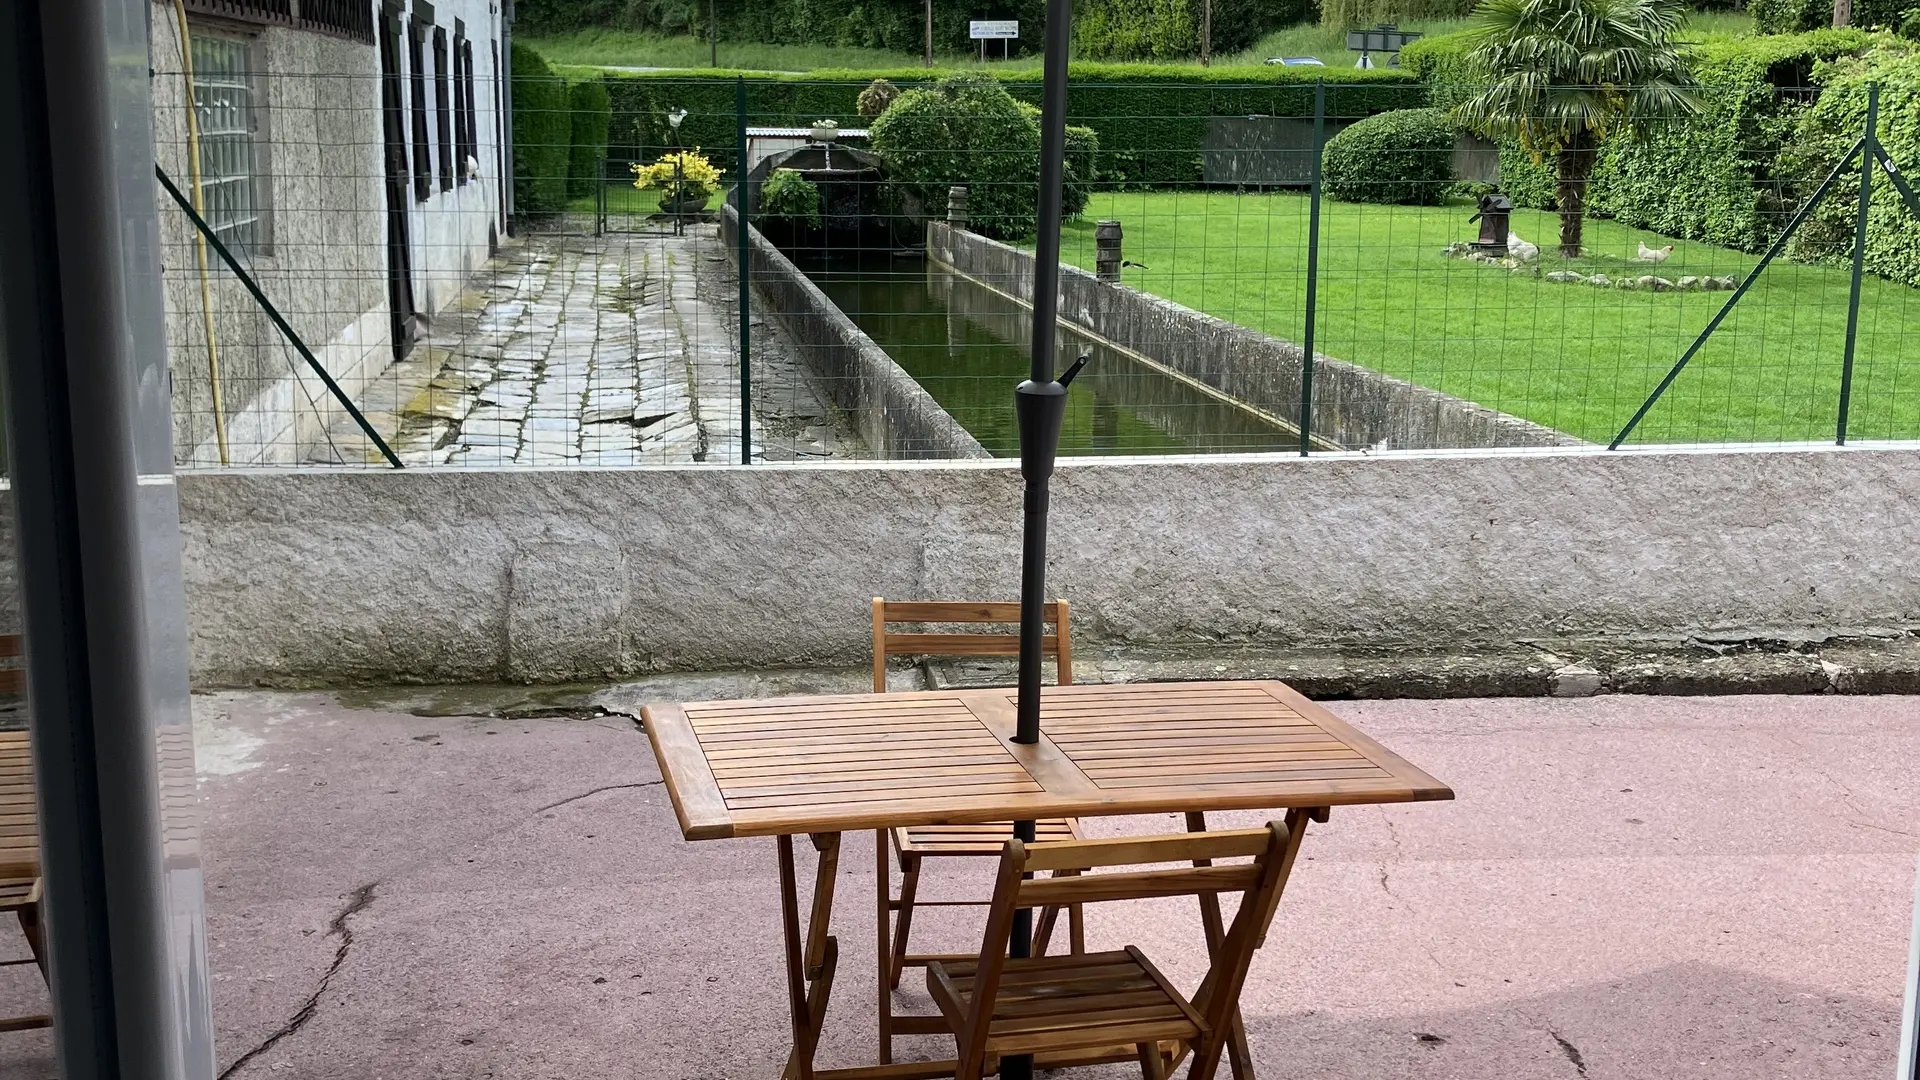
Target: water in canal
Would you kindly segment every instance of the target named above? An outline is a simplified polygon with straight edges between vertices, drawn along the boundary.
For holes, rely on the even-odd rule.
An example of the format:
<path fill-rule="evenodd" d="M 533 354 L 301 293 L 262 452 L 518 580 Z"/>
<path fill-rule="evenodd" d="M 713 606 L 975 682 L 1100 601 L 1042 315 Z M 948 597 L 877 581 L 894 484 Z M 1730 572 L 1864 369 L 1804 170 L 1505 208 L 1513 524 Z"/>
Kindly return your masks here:
<path fill-rule="evenodd" d="M 871 251 L 858 254 L 790 251 L 791 259 L 862 329 L 995 456 L 1018 456 L 1011 390 L 1028 373 L 1031 315 L 1028 309 L 994 291 L 943 270 L 922 257 Z M 1098 455 L 1292 450 L 1297 448 L 1297 435 L 1256 412 L 1110 348 L 1094 344 L 1062 328 L 1057 366 L 1063 370 L 1078 354 L 1093 354 L 1088 366 L 1072 385 L 1060 446 L 1061 454 Z"/>

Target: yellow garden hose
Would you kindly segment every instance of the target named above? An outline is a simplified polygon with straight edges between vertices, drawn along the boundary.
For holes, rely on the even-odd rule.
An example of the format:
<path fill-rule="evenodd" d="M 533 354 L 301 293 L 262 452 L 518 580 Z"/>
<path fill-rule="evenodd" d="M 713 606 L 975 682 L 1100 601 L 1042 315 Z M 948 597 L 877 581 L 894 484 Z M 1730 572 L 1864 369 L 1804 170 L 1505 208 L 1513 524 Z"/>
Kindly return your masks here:
<path fill-rule="evenodd" d="M 215 432 L 221 464 L 230 465 L 214 320 L 213 299 L 210 285 L 208 251 L 205 237 L 195 229 L 197 258 Z M 194 92 L 190 34 L 183 0 L 172 0 L 178 21 L 179 47 L 182 62 L 188 139 L 188 160 L 191 198 L 195 212 L 205 221 L 205 210 L 203 204 L 199 130 Z"/>

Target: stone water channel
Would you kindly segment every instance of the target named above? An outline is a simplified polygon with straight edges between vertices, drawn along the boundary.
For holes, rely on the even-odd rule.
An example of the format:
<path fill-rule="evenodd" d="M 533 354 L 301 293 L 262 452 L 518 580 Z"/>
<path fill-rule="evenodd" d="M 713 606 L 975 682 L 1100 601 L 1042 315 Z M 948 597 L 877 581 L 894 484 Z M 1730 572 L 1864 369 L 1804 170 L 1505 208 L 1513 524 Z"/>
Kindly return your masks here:
<path fill-rule="evenodd" d="M 644 464 L 739 463 L 741 446 L 737 285 L 714 224 L 691 224 L 683 234 L 533 235 L 505 249 L 473 282 L 452 308 L 435 317 L 421 343 L 362 394 L 361 407 L 408 466 L 628 466 Z M 758 315 L 752 319 L 754 378 L 753 448 L 758 461 L 866 456 L 857 435 L 819 394 L 780 329 Z M 321 463 L 372 463 L 382 459 L 349 419 L 340 419 L 313 456 Z"/>
<path fill-rule="evenodd" d="M 1018 442 L 1010 394 L 1029 369 L 1030 309 L 992 289 L 945 270 L 921 256 L 876 250 L 832 251 L 797 249 L 784 252 L 822 291 L 994 456 L 1018 456 Z M 1060 447 L 1061 454 L 1100 455 L 1280 451 L 1298 449 L 1298 432 L 1287 419 L 1248 405 L 1136 355 L 1111 347 L 1061 326 L 1058 365 L 1062 370 L 1079 354 L 1092 356 L 1069 396 Z"/>

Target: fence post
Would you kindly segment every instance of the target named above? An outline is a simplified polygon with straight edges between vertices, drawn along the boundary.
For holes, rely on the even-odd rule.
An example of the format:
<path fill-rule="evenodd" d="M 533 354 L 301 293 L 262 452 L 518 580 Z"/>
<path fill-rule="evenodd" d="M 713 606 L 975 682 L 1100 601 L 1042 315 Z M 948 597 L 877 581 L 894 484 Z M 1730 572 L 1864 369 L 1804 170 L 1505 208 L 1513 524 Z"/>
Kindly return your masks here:
<path fill-rule="evenodd" d="M 752 459 L 751 415 L 752 397 L 750 330 L 751 307 L 750 286 L 749 204 L 747 94 L 744 76 L 736 76 L 736 211 L 737 271 L 739 291 L 738 297 L 741 464 L 750 464 Z"/>
<path fill-rule="evenodd" d="M 1878 88 L 1877 81 L 1868 85 L 1868 102 L 1866 126 L 1861 148 L 1860 182 L 1852 262 L 1849 300 L 1837 416 L 1836 445 L 1845 445 L 1847 439 L 1852 379 L 1855 357 L 1872 181 L 1876 163 Z"/>
<path fill-rule="evenodd" d="M 1316 79 L 1314 95 L 1314 154 L 1311 165 L 1309 239 L 1306 274 L 1305 319 L 1298 428 L 1300 437 L 1299 452 L 1302 457 L 1310 453 L 1312 393 L 1314 362 L 1317 289 L 1317 270 L 1321 207 L 1322 165 L 1325 118 L 1325 87 L 1324 76 Z"/>

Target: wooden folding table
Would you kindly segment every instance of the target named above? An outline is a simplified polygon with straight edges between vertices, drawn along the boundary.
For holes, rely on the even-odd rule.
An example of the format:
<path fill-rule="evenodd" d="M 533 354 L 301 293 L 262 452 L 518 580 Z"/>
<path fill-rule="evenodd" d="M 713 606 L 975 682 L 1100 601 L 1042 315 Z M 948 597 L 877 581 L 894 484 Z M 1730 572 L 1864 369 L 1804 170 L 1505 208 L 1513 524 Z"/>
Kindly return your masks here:
<path fill-rule="evenodd" d="M 837 964 L 837 941 L 828 932 L 841 831 L 931 824 L 991 823 L 1023 818 L 1187 812 L 1190 826 L 1202 827 L 1208 810 L 1286 809 L 1291 866 L 1310 819 L 1323 821 L 1332 806 L 1451 799 L 1451 789 L 1282 683 L 1268 681 L 1065 686 L 1044 690 L 1039 743 L 1015 744 L 1015 691 L 995 689 L 648 705 L 642 717 L 686 839 L 777 836 L 788 986 L 795 1044 L 784 1075 L 799 1080 L 900 1080 L 953 1075 L 951 1060 L 828 1070 L 812 1067 Z M 792 836 L 805 833 L 819 853 L 811 916 L 802 935 Z M 1243 1039 L 1229 1056 L 1238 1080 L 1254 1080 Z M 1219 935 L 1219 908 L 1202 906 L 1210 947 Z M 923 1026 L 895 1026 L 898 1034 L 944 1031 L 930 1020 Z M 886 843 L 877 837 L 883 903 Z"/>

